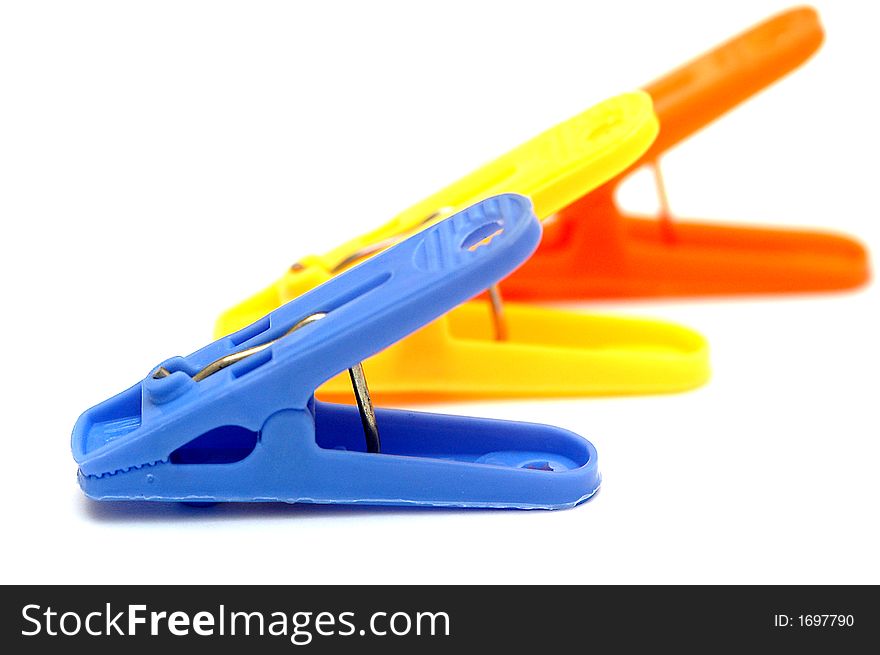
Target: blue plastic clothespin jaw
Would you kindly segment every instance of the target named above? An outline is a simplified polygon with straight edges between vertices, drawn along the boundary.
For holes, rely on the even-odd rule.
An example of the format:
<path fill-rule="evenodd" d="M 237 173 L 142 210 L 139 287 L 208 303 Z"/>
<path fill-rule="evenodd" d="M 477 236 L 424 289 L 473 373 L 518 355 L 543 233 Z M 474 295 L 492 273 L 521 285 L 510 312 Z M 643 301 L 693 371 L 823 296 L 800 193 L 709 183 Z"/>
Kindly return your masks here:
<path fill-rule="evenodd" d="M 73 430 L 72 445 L 80 485 L 88 497 L 100 500 L 144 500 L 192 502 L 253 501 L 553 509 L 573 506 L 593 496 L 600 484 L 596 451 L 588 441 L 566 430 L 544 425 L 378 409 L 374 416 L 381 435 L 381 452 L 368 452 L 362 413 L 357 407 L 316 402 L 313 391 L 329 378 L 399 340 L 505 277 L 536 249 L 542 231 L 527 198 L 508 194 L 489 198 L 409 238 L 284 305 L 261 320 L 190 355 L 167 360 L 136 385 L 83 413 Z"/>

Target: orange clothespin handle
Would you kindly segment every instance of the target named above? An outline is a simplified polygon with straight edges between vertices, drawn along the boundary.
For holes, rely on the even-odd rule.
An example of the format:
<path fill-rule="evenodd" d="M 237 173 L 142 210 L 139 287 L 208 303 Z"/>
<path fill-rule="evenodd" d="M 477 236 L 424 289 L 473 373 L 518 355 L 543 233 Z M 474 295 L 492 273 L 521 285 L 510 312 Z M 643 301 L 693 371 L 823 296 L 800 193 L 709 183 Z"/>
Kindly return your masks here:
<path fill-rule="evenodd" d="M 791 10 L 770 18 L 644 87 L 654 100 L 654 107 L 662 126 L 661 132 L 641 161 L 650 161 L 801 65 L 818 50 L 824 39 L 824 32 L 814 9 L 804 7 Z"/>
<path fill-rule="evenodd" d="M 867 251 L 860 243 L 848 237 L 827 232 L 761 228 L 672 220 L 658 162 L 664 152 L 806 61 L 823 43 L 823 30 L 815 10 L 806 7 L 789 10 L 758 25 L 645 87 L 653 100 L 661 131 L 652 146 L 629 169 L 559 212 L 554 221 L 546 223 L 542 245 L 529 261 L 501 285 L 506 298 L 521 300 L 580 300 L 602 298 L 771 293 L 848 289 L 865 283 L 869 276 Z M 618 186 L 636 167 L 653 166 L 662 205 L 659 217 L 624 216 L 613 199 Z"/>

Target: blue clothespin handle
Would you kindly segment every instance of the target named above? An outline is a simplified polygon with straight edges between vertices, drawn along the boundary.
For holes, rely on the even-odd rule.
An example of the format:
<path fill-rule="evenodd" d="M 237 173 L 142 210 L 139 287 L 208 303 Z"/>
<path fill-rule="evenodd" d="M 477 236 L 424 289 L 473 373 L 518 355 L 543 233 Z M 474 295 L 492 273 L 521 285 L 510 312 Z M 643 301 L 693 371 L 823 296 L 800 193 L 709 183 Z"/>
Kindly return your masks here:
<path fill-rule="evenodd" d="M 324 381 L 402 338 L 505 277 L 532 253 L 540 238 L 540 226 L 526 197 L 509 194 L 489 198 L 411 237 L 272 312 L 263 319 L 188 356 L 168 359 L 138 384 L 82 414 L 74 429 L 72 445 L 82 487 L 90 497 L 188 501 L 253 500 L 514 507 L 565 507 L 582 501 L 599 488 L 595 452 L 588 442 L 564 430 L 542 426 L 381 410 L 377 414 L 383 441 L 382 454 L 365 453 L 357 409 L 314 402 L 314 390 Z M 218 362 L 253 349 L 255 353 L 198 378 Z"/>

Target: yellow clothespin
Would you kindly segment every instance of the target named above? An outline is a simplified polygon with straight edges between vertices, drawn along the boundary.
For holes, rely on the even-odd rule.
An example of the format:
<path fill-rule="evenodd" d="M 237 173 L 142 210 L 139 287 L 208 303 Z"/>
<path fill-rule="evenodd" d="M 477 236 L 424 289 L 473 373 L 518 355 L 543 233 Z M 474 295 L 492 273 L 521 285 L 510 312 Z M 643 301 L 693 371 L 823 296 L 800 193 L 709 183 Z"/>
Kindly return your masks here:
<path fill-rule="evenodd" d="M 708 347 L 703 337 L 687 328 L 660 321 L 589 315 L 511 303 L 502 304 L 496 290 L 488 299 L 475 300 L 460 306 L 364 363 L 374 398 L 380 401 L 398 398 L 424 400 L 484 397 L 535 397 L 656 393 L 680 391 L 701 385 L 709 378 Z M 218 337 L 234 332 L 406 236 L 483 199 L 506 191 L 531 197 L 537 217 L 545 220 L 631 166 L 650 146 L 658 134 L 658 123 L 649 95 L 637 91 L 609 99 L 552 128 L 401 213 L 386 224 L 323 255 L 305 257 L 293 265 L 279 281 L 221 315 L 214 332 Z M 337 375 L 318 390 L 318 396 L 328 400 L 351 397 L 349 378 Z"/>

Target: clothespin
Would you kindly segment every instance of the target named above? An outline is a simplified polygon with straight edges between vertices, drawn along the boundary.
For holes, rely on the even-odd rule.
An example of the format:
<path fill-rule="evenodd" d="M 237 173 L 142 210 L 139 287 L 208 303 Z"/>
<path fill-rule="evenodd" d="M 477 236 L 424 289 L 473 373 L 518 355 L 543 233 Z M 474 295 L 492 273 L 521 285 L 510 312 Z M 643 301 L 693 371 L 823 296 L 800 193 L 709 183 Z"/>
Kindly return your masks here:
<path fill-rule="evenodd" d="M 640 159 L 612 180 L 563 209 L 545 227 L 544 240 L 533 258 L 500 286 L 506 297 L 521 300 L 577 300 L 601 298 L 773 293 L 841 290 L 859 286 L 870 277 L 866 248 L 849 237 L 826 232 L 750 227 L 673 220 L 660 170 L 659 158 L 669 149 L 804 62 L 820 46 L 824 35 L 815 10 L 800 7 L 773 17 L 644 88 L 652 96 L 660 124 L 659 137 Z M 646 165 L 654 170 L 661 206 L 660 217 L 630 217 L 619 210 L 614 199 L 616 189 L 632 170 Z"/>
<path fill-rule="evenodd" d="M 142 500 L 190 502 L 255 501 L 555 509 L 573 506 L 593 495 L 600 483 L 595 449 L 588 441 L 563 429 L 541 425 L 373 408 L 361 361 L 428 323 L 507 275 L 537 247 L 541 230 L 526 197 L 501 194 L 438 223 L 314 289 L 249 326 L 190 355 L 168 359 L 131 388 L 85 412 L 76 423 L 71 442 L 80 484 L 86 495 L 99 500 Z M 348 368 L 358 403 L 357 407 L 316 402 L 313 391 L 328 378 Z"/>
<path fill-rule="evenodd" d="M 582 314 L 502 302 L 495 288 L 491 290 L 489 303 L 478 301 L 465 304 L 366 362 L 375 396 L 383 401 L 403 398 L 424 400 L 472 397 L 560 396 L 673 392 L 697 387 L 708 379 L 708 346 L 702 337 L 691 330 L 664 322 Z M 387 224 L 324 255 L 302 258 L 277 282 L 219 317 L 216 336 L 231 333 L 404 237 L 472 203 L 500 192 L 516 192 L 531 197 L 538 218 L 548 217 L 605 182 L 637 160 L 657 135 L 657 123 L 648 94 L 637 92 L 614 97 L 549 130 L 407 210 Z M 319 389 L 319 398 L 331 399 L 351 398 L 346 377 L 337 376 Z M 566 283 L 562 280 L 546 281 L 549 286 Z"/>

